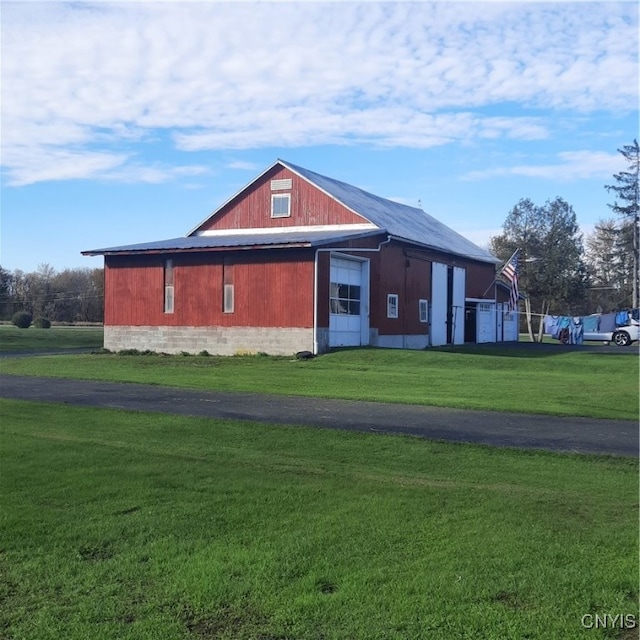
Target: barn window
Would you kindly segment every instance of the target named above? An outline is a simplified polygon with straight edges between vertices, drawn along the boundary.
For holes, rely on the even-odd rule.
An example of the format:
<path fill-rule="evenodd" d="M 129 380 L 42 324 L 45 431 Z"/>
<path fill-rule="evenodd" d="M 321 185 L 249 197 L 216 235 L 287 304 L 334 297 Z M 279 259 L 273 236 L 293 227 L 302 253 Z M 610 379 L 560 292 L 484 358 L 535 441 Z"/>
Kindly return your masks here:
<path fill-rule="evenodd" d="M 428 314 L 428 301 L 424 299 L 419 299 L 419 321 L 422 323 L 428 323 L 429 319 Z"/>
<path fill-rule="evenodd" d="M 234 284 L 224 284 L 224 313 L 234 313 Z"/>
<path fill-rule="evenodd" d="M 169 259 L 165 261 L 164 268 L 164 313 L 170 314 L 174 313 L 174 276 L 173 261 Z"/>
<path fill-rule="evenodd" d="M 398 294 L 387 294 L 387 318 L 398 318 Z"/>
<path fill-rule="evenodd" d="M 330 312 L 333 314 L 356 315 L 360 315 L 361 293 L 361 287 L 356 285 L 334 283 L 333 281 L 330 285 Z"/>
<path fill-rule="evenodd" d="M 272 194 L 271 199 L 271 217 L 275 218 L 284 217 L 290 217 L 290 208 L 291 198 L 290 194 Z"/>
<path fill-rule="evenodd" d="M 235 295 L 233 275 L 233 264 L 230 264 L 226 258 L 223 264 L 223 313 L 234 313 L 235 299 Z"/>

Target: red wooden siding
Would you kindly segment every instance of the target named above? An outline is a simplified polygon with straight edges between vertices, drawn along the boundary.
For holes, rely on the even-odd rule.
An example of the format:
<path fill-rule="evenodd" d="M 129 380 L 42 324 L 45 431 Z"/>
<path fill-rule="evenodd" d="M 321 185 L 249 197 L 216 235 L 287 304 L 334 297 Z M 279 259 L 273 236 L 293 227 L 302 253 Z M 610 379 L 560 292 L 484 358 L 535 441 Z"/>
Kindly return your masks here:
<path fill-rule="evenodd" d="M 352 212 L 286 168 L 276 166 L 269 172 L 230 202 L 214 216 L 200 226 L 198 231 L 211 230 L 297 226 L 339 224 L 366 223 L 365 219 Z M 291 194 L 291 217 L 271 218 L 271 194 Z M 292 190 L 271 191 L 271 180 L 292 179 Z"/>
<path fill-rule="evenodd" d="M 466 268 L 466 296 L 469 298 L 494 298 L 494 287 L 492 286 L 495 276 L 495 265 L 489 264 L 469 263 Z"/>
<path fill-rule="evenodd" d="M 163 258 L 156 256 L 145 258 L 107 257 L 105 273 L 106 291 L 105 323 L 109 325 L 160 326 L 242 326 L 265 327 L 313 327 L 313 313 L 314 255 L 312 251 L 272 251 L 265 252 L 226 254 L 224 260 L 232 269 L 235 298 L 233 313 L 223 313 L 223 294 L 224 274 L 222 254 L 211 253 L 194 256 L 173 255 L 174 273 L 174 314 L 164 314 Z"/>

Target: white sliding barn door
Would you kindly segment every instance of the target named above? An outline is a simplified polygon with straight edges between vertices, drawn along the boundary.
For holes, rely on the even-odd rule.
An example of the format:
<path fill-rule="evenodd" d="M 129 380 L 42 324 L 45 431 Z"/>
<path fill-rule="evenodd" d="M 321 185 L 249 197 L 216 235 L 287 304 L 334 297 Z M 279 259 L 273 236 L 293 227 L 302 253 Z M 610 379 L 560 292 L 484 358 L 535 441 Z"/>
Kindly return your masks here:
<path fill-rule="evenodd" d="M 435 262 L 432 263 L 431 292 L 432 301 L 431 316 L 431 346 L 438 346 L 447 344 L 447 277 L 448 269 L 446 264 Z"/>
<path fill-rule="evenodd" d="M 453 284 L 451 306 L 451 321 L 452 323 L 451 336 L 453 344 L 464 344 L 465 290 L 466 285 L 465 280 L 466 274 L 465 269 L 457 267 L 453 267 Z"/>

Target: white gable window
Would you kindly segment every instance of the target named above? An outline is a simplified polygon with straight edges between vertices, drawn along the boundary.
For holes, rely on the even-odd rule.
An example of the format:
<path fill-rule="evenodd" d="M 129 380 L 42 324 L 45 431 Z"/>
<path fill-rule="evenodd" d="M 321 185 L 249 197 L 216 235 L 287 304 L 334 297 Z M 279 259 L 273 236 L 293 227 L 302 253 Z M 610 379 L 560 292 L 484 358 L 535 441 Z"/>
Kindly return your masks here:
<path fill-rule="evenodd" d="M 424 299 L 419 299 L 419 319 L 420 323 L 429 323 L 428 312 L 428 301 Z"/>
<path fill-rule="evenodd" d="M 271 218 L 290 217 L 290 210 L 291 198 L 290 194 L 272 194 L 271 199 Z"/>
<path fill-rule="evenodd" d="M 398 294 L 387 294 L 387 318 L 398 318 Z"/>

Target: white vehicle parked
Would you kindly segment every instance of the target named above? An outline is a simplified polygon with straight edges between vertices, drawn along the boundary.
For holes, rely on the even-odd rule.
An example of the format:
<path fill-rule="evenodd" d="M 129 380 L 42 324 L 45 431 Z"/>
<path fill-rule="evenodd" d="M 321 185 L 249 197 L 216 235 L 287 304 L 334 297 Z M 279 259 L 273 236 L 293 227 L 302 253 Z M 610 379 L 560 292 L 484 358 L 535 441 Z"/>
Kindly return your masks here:
<path fill-rule="evenodd" d="M 634 319 L 630 318 L 629 325 L 618 327 L 613 332 L 584 332 L 583 337 L 584 341 L 597 341 L 612 342 L 618 346 L 627 346 L 640 340 L 640 322 Z"/>

